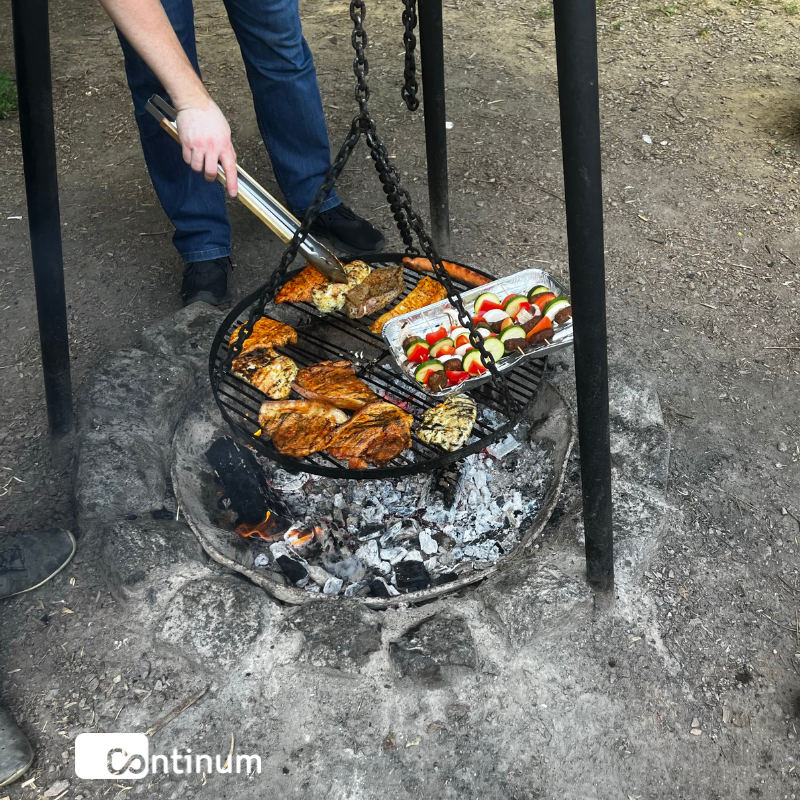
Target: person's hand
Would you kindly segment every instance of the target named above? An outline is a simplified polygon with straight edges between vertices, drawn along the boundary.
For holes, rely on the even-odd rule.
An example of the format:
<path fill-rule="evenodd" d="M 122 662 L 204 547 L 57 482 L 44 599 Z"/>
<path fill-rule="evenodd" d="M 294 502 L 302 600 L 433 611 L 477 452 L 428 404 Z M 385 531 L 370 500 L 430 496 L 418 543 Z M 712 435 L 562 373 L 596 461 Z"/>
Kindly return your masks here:
<path fill-rule="evenodd" d="M 229 196 L 234 197 L 238 194 L 236 163 L 236 155 L 232 144 L 230 127 L 225 117 L 214 101 L 207 97 L 204 101 L 181 108 L 178 112 L 176 121 L 182 149 L 183 159 L 196 172 L 203 172 L 207 181 L 213 181 L 217 179 L 218 163 L 224 168 Z"/>

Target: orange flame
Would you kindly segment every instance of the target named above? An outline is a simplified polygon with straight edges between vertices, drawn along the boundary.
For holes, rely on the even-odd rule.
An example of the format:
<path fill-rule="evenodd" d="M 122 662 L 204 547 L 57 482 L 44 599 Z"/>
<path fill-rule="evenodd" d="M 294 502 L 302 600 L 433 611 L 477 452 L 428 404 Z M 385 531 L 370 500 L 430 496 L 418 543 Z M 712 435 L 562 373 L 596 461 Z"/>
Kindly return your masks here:
<path fill-rule="evenodd" d="M 249 538 L 256 536 L 262 540 L 268 542 L 276 541 L 280 539 L 280 535 L 274 533 L 270 533 L 270 528 L 274 527 L 274 523 L 270 523 L 271 511 L 268 510 L 264 520 L 255 526 L 244 524 L 238 525 L 235 529 L 236 533 L 245 538 Z"/>

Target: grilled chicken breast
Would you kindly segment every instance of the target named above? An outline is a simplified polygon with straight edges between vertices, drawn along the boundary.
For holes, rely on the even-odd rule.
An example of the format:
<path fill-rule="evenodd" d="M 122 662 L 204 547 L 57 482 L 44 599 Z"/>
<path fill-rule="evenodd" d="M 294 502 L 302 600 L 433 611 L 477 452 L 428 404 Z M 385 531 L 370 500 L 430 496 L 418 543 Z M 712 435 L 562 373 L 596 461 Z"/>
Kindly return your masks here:
<path fill-rule="evenodd" d="M 287 282 L 276 294 L 275 303 L 293 302 L 312 302 L 312 290 L 319 287 L 324 287 L 329 284 L 329 280 L 313 266 L 309 264 L 299 273 Z"/>
<path fill-rule="evenodd" d="M 447 293 L 444 287 L 436 281 L 426 276 L 422 278 L 414 289 L 399 303 L 395 307 L 378 318 L 369 328 L 373 333 L 380 334 L 385 324 L 390 320 L 405 313 L 416 310 L 446 298 Z"/>
<path fill-rule="evenodd" d="M 436 445 L 449 452 L 460 449 L 470 436 L 477 414 L 477 408 L 475 402 L 469 397 L 462 395 L 457 395 L 447 399 L 441 404 L 426 410 L 423 419 L 416 432 L 419 439 L 429 444 Z"/>
<path fill-rule="evenodd" d="M 278 400 L 287 398 L 291 390 L 291 385 L 298 371 L 298 366 L 291 358 L 278 354 L 271 348 L 265 347 L 247 351 L 233 360 L 232 367 L 233 373 L 261 391 L 270 398 Z"/>
<path fill-rule="evenodd" d="M 280 347 L 284 345 L 297 343 L 298 339 L 296 331 L 290 326 L 263 316 L 255 322 L 252 334 L 245 341 L 240 355 L 252 350 L 257 349 Z M 239 325 L 232 333 L 230 339 L 231 346 L 237 340 L 243 325 Z"/>
<path fill-rule="evenodd" d="M 323 286 L 316 287 L 311 291 L 313 305 L 324 313 L 329 313 L 342 310 L 345 305 L 347 292 L 354 288 L 369 276 L 371 269 L 368 265 L 360 261 L 355 261 L 347 265 L 343 265 L 343 269 L 348 278 L 347 284 L 327 283 Z"/>
<path fill-rule="evenodd" d="M 279 400 L 262 403 L 259 416 L 259 423 L 264 434 L 270 436 L 275 447 L 282 454 L 293 457 L 302 457 L 325 449 L 335 428 L 348 420 L 347 414 L 327 403 L 307 400 Z"/>
<path fill-rule="evenodd" d="M 296 376 L 293 388 L 300 394 L 309 399 L 326 401 L 340 408 L 351 410 L 360 410 L 368 403 L 375 401 L 378 397 L 367 384 L 355 376 L 355 367 L 350 361 L 327 361 L 317 363 L 301 369 Z"/>
<path fill-rule="evenodd" d="M 334 432 L 326 449 L 332 457 L 348 461 L 350 469 L 364 469 L 370 463 L 376 466 L 383 466 L 395 458 L 411 445 L 410 431 L 413 417 L 392 404 L 384 401 L 377 401 L 368 404 Z"/>
<path fill-rule="evenodd" d="M 403 268 L 399 266 L 390 268 L 374 270 L 361 282 L 347 292 L 344 308 L 346 315 L 351 318 L 357 319 L 373 313 L 383 308 L 402 294 L 405 288 L 403 277 Z"/>

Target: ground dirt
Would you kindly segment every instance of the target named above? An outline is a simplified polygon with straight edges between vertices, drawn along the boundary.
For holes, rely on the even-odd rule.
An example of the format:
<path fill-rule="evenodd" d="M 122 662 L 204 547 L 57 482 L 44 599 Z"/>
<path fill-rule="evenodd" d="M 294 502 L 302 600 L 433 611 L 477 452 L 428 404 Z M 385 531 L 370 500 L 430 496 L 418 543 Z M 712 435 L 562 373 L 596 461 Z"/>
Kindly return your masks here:
<path fill-rule="evenodd" d="M 482 787 L 483 796 L 637 798 L 795 798 L 797 783 L 800 653 L 800 474 L 800 330 L 798 294 L 800 283 L 800 79 L 797 4 L 731 2 L 664 5 L 607 1 L 599 8 L 599 49 L 610 336 L 620 337 L 654 375 L 673 437 L 670 500 L 684 515 L 644 577 L 642 602 L 652 616 L 652 632 L 599 623 L 587 657 L 604 677 L 592 688 L 628 708 L 603 728 L 604 705 L 581 694 L 552 734 L 565 776 L 597 772 L 594 793 L 571 794 L 568 783 L 531 788 L 521 776 L 538 769 L 536 752 L 530 764 L 502 765 L 512 789 L 488 796 L 491 779 L 469 780 L 467 752 L 450 764 L 465 797 Z M 97 2 L 54 2 L 51 18 L 57 144 L 74 385 L 78 385 L 97 356 L 134 342 L 145 325 L 179 307 L 180 266 L 141 158 L 115 32 Z M 453 254 L 502 274 L 540 264 L 566 280 L 567 266 L 552 7 L 480 0 L 444 4 Z M 0 535 L 52 524 L 71 525 L 71 475 L 49 466 L 18 124 L 14 117 L 0 121 L 0 363 L 4 391 L 0 412 Z M 71 623 L 70 609 L 92 602 L 120 614 L 112 599 L 76 565 L 58 584 L 5 605 L 0 623 L 2 663 L 2 696 L 37 746 L 36 779 L 42 787 L 70 774 L 71 742 L 58 721 L 80 709 L 80 721 L 90 724 L 91 694 L 80 693 L 80 707 L 53 692 L 83 659 L 82 641 L 91 633 Z M 401 4 L 371 3 L 367 18 L 374 116 L 421 210 L 426 210 L 422 119 L 401 104 Z M 200 0 L 195 5 L 201 62 L 211 93 L 230 116 L 241 164 L 276 190 L 252 111 L 242 63 L 221 2 Z M 340 1 L 303 3 L 304 30 L 316 59 L 331 139 L 337 145 L 354 113 L 347 8 Z M 230 204 L 238 292 L 250 291 L 263 280 L 281 252 L 273 237 L 239 205 Z M 360 148 L 341 179 L 341 195 L 393 238 L 372 162 Z M 0 70 L 13 71 L 9 2 L 0 1 Z M 167 664 L 158 689 L 171 699 Z M 35 796 L 31 787 L 10 789 L 11 798 Z M 90 664 L 83 672 L 102 676 L 105 664 Z M 419 782 L 406 795 L 428 796 Z"/>

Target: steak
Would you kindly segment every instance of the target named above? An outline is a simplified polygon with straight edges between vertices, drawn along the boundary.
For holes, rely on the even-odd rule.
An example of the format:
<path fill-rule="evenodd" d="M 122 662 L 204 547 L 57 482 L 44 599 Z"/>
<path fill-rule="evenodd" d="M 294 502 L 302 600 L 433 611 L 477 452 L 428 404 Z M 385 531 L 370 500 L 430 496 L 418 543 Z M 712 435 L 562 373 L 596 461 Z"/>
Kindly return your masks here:
<path fill-rule="evenodd" d="M 275 303 L 293 302 L 291 303 L 303 302 L 310 303 L 312 299 L 312 292 L 315 288 L 324 287 L 329 284 L 329 280 L 310 263 L 299 273 L 287 282 L 278 292 L 275 298 Z"/>
<path fill-rule="evenodd" d="M 378 318 L 369 328 L 373 333 L 380 334 L 385 324 L 392 319 L 405 313 L 419 309 L 444 299 L 447 297 L 447 291 L 440 283 L 426 276 L 422 278 L 414 289 L 395 307 Z"/>
<path fill-rule="evenodd" d="M 358 319 L 375 312 L 383 308 L 399 296 L 404 290 L 403 270 L 401 266 L 375 270 L 360 283 L 347 292 L 344 307 L 345 314 L 350 318 Z"/>
<path fill-rule="evenodd" d="M 364 469 L 370 463 L 376 466 L 382 466 L 390 462 L 411 445 L 411 428 L 413 417 L 392 404 L 384 401 L 377 401 L 368 404 L 335 431 L 326 449 L 332 457 L 348 461 L 350 469 Z"/>
<path fill-rule="evenodd" d="M 340 408 L 359 411 L 367 404 L 378 399 L 377 395 L 371 390 L 367 384 L 355 376 L 355 366 L 349 361 L 326 361 L 311 365 L 300 370 L 295 379 L 294 390 L 311 400 L 324 400 Z"/>
<path fill-rule="evenodd" d="M 277 347 L 297 343 L 298 337 L 296 331 L 290 326 L 263 316 L 256 321 L 251 334 L 243 344 L 241 355 L 251 350 Z M 232 333 L 230 339 L 230 346 L 236 342 L 243 325 L 239 325 Z"/>
<path fill-rule="evenodd" d="M 282 454 L 293 457 L 302 457 L 325 449 L 335 428 L 348 420 L 347 414 L 327 403 L 307 400 L 280 400 L 262 403 L 259 416 L 259 423 L 264 433 L 270 436 L 275 447 Z"/>
<path fill-rule="evenodd" d="M 291 358 L 277 354 L 272 348 L 260 348 L 247 351 L 234 359 L 231 366 L 233 373 L 268 396 L 273 399 L 284 399 L 288 397 L 291 391 L 291 385 L 298 371 L 297 365 Z"/>

